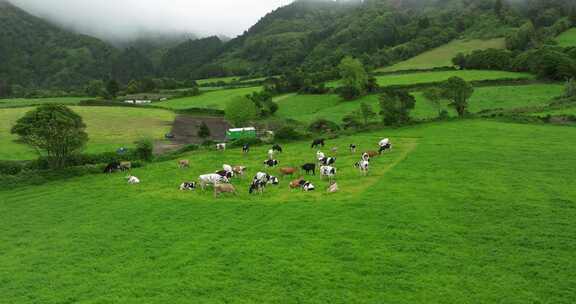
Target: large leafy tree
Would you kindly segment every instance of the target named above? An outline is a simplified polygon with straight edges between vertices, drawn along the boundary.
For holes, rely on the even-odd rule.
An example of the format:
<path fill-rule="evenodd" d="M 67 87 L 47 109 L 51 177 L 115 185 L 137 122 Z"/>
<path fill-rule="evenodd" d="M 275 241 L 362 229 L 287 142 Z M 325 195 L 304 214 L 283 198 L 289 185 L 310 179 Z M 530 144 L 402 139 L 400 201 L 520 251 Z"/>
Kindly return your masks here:
<path fill-rule="evenodd" d="M 247 123 L 254 120 L 258 117 L 258 110 L 255 105 L 254 102 L 246 97 L 238 97 L 227 103 L 225 110 L 225 114 L 226 120 L 232 124 L 237 127 L 243 127 Z"/>
<path fill-rule="evenodd" d="M 82 117 L 77 114 L 67 107 L 62 105 L 42 105 L 26 114 L 16 122 L 12 129 L 12 133 L 18 135 L 21 141 L 35 148 L 41 156 L 46 156 L 52 168 L 61 168 L 65 166 L 68 158 L 75 153 L 79 152 L 84 147 L 88 140 L 88 136 L 85 130 L 86 126 L 83 122 Z"/>
<path fill-rule="evenodd" d="M 442 96 L 451 101 L 450 106 L 454 107 L 460 117 L 462 117 L 466 115 L 468 107 L 468 101 L 474 92 L 474 88 L 466 81 L 459 77 L 450 77 L 442 86 Z"/>
<path fill-rule="evenodd" d="M 362 63 L 357 59 L 350 57 L 344 57 L 338 67 L 340 75 L 342 79 L 342 83 L 341 96 L 347 100 L 351 100 L 356 98 L 364 94 L 368 85 L 369 77 Z"/>
<path fill-rule="evenodd" d="M 409 113 L 415 106 L 415 98 L 407 92 L 394 90 L 386 90 L 380 97 L 380 105 L 382 118 L 385 125 L 399 125 L 404 124 L 410 121 Z"/>

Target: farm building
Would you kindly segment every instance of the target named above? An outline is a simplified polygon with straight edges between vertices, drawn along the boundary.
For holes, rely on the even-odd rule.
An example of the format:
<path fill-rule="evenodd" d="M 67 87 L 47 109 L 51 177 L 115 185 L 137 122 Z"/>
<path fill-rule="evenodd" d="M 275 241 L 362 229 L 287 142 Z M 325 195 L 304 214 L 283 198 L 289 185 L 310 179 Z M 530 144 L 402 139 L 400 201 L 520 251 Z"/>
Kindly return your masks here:
<path fill-rule="evenodd" d="M 246 128 L 241 128 L 229 129 L 226 134 L 228 140 L 235 140 L 243 138 L 256 138 L 257 136 L 256 129 L 253 127 L 248 127 Z"/>

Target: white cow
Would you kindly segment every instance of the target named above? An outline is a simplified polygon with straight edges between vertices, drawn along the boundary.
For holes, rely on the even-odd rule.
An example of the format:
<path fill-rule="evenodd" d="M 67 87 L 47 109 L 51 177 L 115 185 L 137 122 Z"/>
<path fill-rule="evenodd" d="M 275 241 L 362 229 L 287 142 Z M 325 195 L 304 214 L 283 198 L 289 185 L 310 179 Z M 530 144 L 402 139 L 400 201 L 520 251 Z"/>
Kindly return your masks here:
<path fill-rule="evenodd" d="M 219 143 L 217 144 L 216 145 L 216 149 L 220 151 L 225 151 L 226 149 L 226 143 Z"/>
<path fill-rule="evenodd" d="M 267 154 L 268 154 L 268 156 L 269 160 L 273 160 L 274 158 L 275 151 L 272 149 L 270 149 Z"/>
<path fill-rule="evenodd" d="M 127 177 L 128 181 L 128 184 L 134 185 L 136 184 L 140 184 L 140 179 L 134 176 L 129 176 Z"/>
<path fill-rule="evenodd" d="M 218 175 L 219 174 L 213 173 L 215 174 L 209 174 L 201 175 L 199 178 L 200 185 L 202 189 L 203 191 L 207 185 L 214 185 L 218 183 L 228 183 L 229 181 L 227 177 Z"/>
<path fill-rule="evenodd" d="M 223 170 L 227 172 L 232 174 L 233 177 L 234 175 L 234 171 L 232 166 L 230 165 L 224 164 L 223 166 Z"/>
<path fill-rule="evenodd" d="M 335 168 L 331 166 L 321 166 L 320 169 L 321 178 L 325 176 L 331 179 L 336 175 L 336 168 Z"/>
<path fill-rule="evenodd" d="M 323 152 L 319 151 L 317 151 L 316 156 L 316 157 L 318 160 L 319 161 L 327 157 L 325 155 Z"/>
<path fill-rule="evenodd" d="M 367 174 L 369 170 L 369 161 L 365 160 L 363 160 L 359 162 L 354 165 L 361 171 L 363 175 L 367 175 Z"/>

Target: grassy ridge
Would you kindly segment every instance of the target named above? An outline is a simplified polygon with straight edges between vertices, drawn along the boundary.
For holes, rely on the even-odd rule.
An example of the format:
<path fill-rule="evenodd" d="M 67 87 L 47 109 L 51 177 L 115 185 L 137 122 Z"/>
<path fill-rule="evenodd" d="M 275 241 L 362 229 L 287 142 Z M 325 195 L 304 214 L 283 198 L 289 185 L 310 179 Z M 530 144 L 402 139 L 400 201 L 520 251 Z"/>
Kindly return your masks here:
<path fill-rule="evenodd" d="M 371 133 L 328 142 L 341 148 L 338 163 L 342 193 L 329 196 L 320 192 L 309 194 L 288 192 L 286 182 L 261 197 L 247 197 L 247 179 L 240 183 L 242 193 L 237 197 L 227 197 L 214 201 L 210 193 L 182 193 L 177 191 L 178 183 L 215 170 L 223 163 L 247 164 L 253 173 L 259 168 L 267 147 L 258 148 L 245 158 L 236 150 L 219 153 L 195 153 L 187 156 L 193 161 L 191 170 L 177 170 L 175 162 L 161 163 L 133 171 L 144 182 L 141 186 L 129 187 L 121 175 L 98 175 L 0 193 L 0 233 L 2 276 L 0 294 L 6 303 L 59 303 L 64 299 L 77 302 L 168 303 L 220 303 L 224 302 L 283 303 L 300 301 L 310 303 L 410 303 L 421 302 L 486 303 L 522 303 L 539 302 L 572 303 L 576 293 L 572 287 L 576 264 L 573 258 L 575 247 L 576 186 L 571 169 L 576 166 L 576 146 L 565 143 L 576 141 L 576 128 L 522 125 L 482 121 L 462 121 Z M 372 176 L 362 180 L 350 165 L 359 155 L 348 155 L 344 148 L 353 141 L 363 149 L 371 148 L 382 136 L 391 136 L 397 144 L 393 152 L 373 162 Z M 313 159 L 313 152 L 306 143 L 289 144 L 279 159 L 285 166 Z M 314 180 L 321 190 L 327 183 Z"/>
<path fill-rule="evenodd" d="M 442 67 L 453 67 L 452 60 L 458 53 L 470 53 L 475 50 L 488 49 L 490 48 L 501 49 L 505 47 L 505 39 L 501 38 L 485 40 L 473 39 L 475 40 L 456 40 L 438 48 L 428 51 L 410 59 L 387 67 L 376 70 L 382 72 L 389 72 L 406 70 L 427 69 Z"/>
<path fill-rule="evenodd" d="M 197 96 L 174 99 L 156 104 L 158 106 L 173 109 L 182 110 L 180 109 L 197 108 L 224 109 L 227 102 L 237 97 L 247 95 L 261 90 L 263 87 L 249 87 L 247 88 L 229 89 L 205 92 L 201 95 Z"/>
<path fill-rule="evenodd" d="M 442 82 L 454 76 L 460 77 L 467 81 L 495 80 L 504 79 L 534 79 L 533 75 L 526 73 L 520 73 L 501 71 L 479 70 L 453 70 L 451 71 L 437 71 L 413 73 L 398 74 L 382 75 L 376 76 L 377 81 L 380 86 L 395 86 L 421 84 L 427 83 Z M 340 81 L 332 81 L 327 83 L 327 87 L 336 87 L 340 86 Z"/>
<path fill-rule="evenodd" d="M 569 29 L 571 30 L 566 31 L 555 38 L 555 40 L 558 44 L 559 46 L 564 47 L 571 47 L 576 46 L 576 28 Z"/>
<path fill-rule="evenodd" d="M 131 146 L 136 140 L 146 137 L 161 139 L 171 128 L 171 124 L 175 117 L 174 113 L 165 110 L 111 107 L 70 107 L 76 112 L 82 116 L 86 125 L 90 140 L 87 146 L 87 152 L 96 153 L 114 151 L 121 146 Z M 15 160 L 30 159 L 35 157 L 35 153 L 29 147 L 14 142 L 16 137 L 10 134 L 10 130 L 16 121 L 33 108 L 18 108 L 14 109 L 0 109 L 0 148 L 0 160 Z"/>
<path fill-rule="evenodd" d="M 358 110 L 361 102 L 371 104 L 374 110 L 378 111 L 378 96 L 374 95 L 367 96 L 351 102 L 343 101 L 336 95 L 292 95 L 278 102 L 280 106 L 276 115 L 285 118 L 290 118 L 306 122 L 312 121 L 319 118 L 325 118 L 339 123 L 345 115 Z M 534 85 L 490 87 L 476 88 L 470 102 L 470 111 L 474 113 L 484 110 L 501 108 L 506 109 L 541 105 L 545 105 L 553 98 L 562 94 L 563 86 L 552 84 L 536 84 Z M 411 114 L 414 118 L 422 119 L 435 117 L 438 113 L 423 97 L 421 93 L 417 92 L 413 94 L 418 102 Z M 450 115 L 456 115 L 452 110 Z"/>

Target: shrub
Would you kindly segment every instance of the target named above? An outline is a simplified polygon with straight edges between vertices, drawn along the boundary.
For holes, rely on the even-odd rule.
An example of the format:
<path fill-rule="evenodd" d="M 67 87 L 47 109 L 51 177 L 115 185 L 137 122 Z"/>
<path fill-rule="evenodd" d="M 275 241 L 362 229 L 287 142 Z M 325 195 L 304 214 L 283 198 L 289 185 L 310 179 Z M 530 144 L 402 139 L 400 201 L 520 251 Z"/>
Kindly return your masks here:
<path fill-rule="evenodd" d="M 276 131 L 274 136 L 275 140 L 279 141 L 298 140 L 304 138 L 303 134 L 300 133 L 295 130 L 291 127 L 285 126 Z"/>
<path fill-rule="evenodd" d="M 308 128 L 309 131 L 314 132 L 320 133 L 331 132 L 336 132 L 340 130 L 340 129 L 339 125 L 334 122 L 324 119 L 318 119 L 310 124 Z"/>
<path fill-rule="evenodd" d="M 149 139 L 143 139 L 136 142 L 136 146 L 135 153 L 138 158 L 138 159 L 146 161 L 152 161 L 154 156 L 153 154 L 154 146 L 153 141 Z"/>
<path fill-rule="evenodd" d="M 12 161 L 0 161 L 0 175 L 15 175 L 19 173 L 24 169 L 24 165 L 22 162 Z"/>

